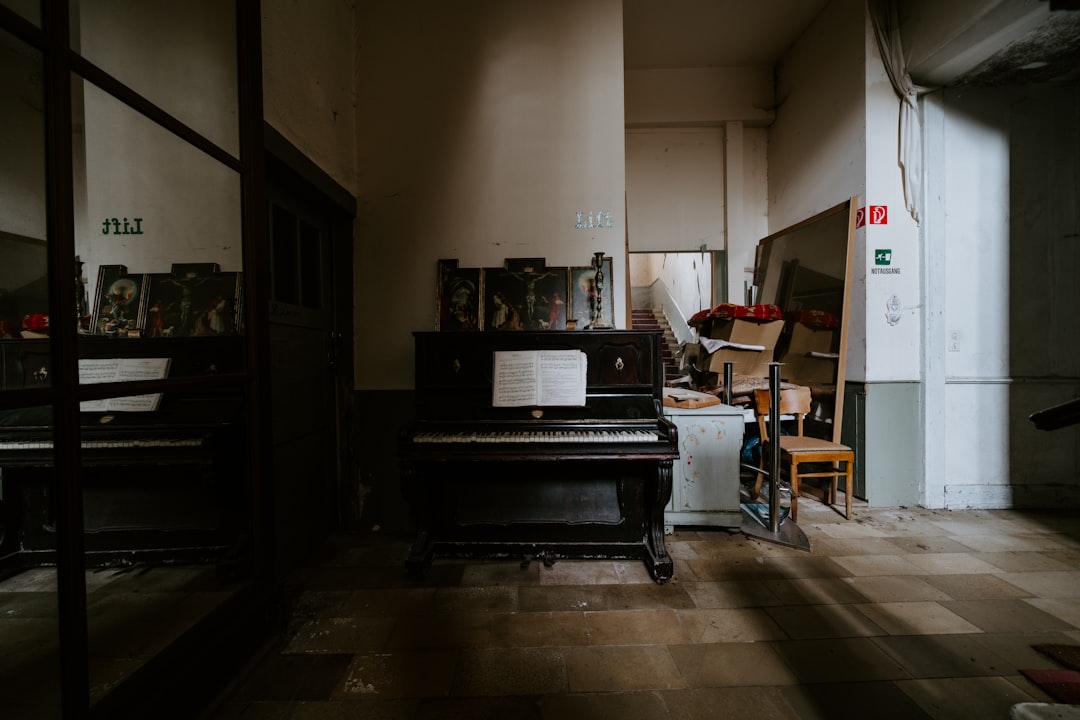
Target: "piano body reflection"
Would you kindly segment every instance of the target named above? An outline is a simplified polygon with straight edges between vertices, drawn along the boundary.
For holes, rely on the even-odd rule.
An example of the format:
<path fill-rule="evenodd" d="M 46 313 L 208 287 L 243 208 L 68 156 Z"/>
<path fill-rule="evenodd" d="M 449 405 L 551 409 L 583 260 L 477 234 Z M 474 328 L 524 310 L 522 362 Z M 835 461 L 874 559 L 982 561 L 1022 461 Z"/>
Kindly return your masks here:
<path fill-rule="evenodd" d="M 416 360 L 416 416 L 401 432 L 399 450 L 403 491 L 415 518 L 417 534 L 406 564 L 412 574 L 424 573 L 436 555 L 463 557 L 509 557 L 553 562 L 557 558 L 642 559 L 654 580 L 661 584 L 672 577 L 673 563 L 665 548 L 663 513 L 671 493 L 672 463 L 678 457 L 676 427 L 661 415 L 662 372 L 660 332 L 597 330 L 525 332 L 414 332 Z M 493 361 L 495 351 L 578 350 L 586 356 L 585 405 L 493 407 Z"/>
<path fill-rule="evenodd" d="M 156 411 L 138 412 L 81 412 L 80 420 L 85 546 L 89 560 L 100 565 L 134 557 L 185 560 L 210 560 L 235 543 L 242 464 L 241 443 L 243 404 L 238 394 L 164 393 Z M 49 406 L 0 411 L 0 475 L 4 491 L 0 506 L 0 556 L 8 565 L 49 563 L 56 550 L 55 525 L 52 412 Z M 243 337 L 233 336 L 162 339 L 82 338 L 79 344 L 80 358 L 170 357 L 169 378 L 240 371 L 243 366 Z M 52 369 L 48 341 L 32 340 L 0 340 L 0 390 L 49 385 Z"/>

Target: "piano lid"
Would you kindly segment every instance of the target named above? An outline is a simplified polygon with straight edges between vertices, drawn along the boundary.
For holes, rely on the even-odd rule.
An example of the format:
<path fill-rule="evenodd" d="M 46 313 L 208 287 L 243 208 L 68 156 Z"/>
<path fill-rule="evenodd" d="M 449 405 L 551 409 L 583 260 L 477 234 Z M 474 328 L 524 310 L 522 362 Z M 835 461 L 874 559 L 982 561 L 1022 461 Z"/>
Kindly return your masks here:
<path fill-rule="evenodd" d="M 415 332 L 415 357 L 416 419 L 423 420 L 535 421 L 539 422 L 564 421 L 638 420 L 657 417 L 660 413 L 663 371 L 660 353 L 662 334 L 658 331 L 591 330 L 586 331 L 492 332 Z M 586 355 L 584 406 L 556 406 L 524 405 L 516 407 L 496 407 L 493 403 L 494 360 L 496 352 L 578 350 Z"/>

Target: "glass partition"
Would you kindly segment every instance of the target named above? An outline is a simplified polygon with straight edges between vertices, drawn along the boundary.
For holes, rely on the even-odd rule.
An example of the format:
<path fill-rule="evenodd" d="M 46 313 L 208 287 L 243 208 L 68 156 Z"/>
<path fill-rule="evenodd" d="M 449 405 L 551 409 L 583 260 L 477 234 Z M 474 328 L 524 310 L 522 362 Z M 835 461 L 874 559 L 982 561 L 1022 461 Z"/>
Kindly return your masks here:
<path fill-rule="evenodd" d="M 120 0 L 0 0 L 0 237 L 0 718 L 134 717 L 132 709 L 148 702 L 195 702 L 161 690 L 197 660 L 191 652 L 236 624 L 237 600 L 260 570 L 254 492 L 248 465 L 259 458 L 246 420 L 252 401 L 243 308 L 245 240 L 240 197 L 259 198 L 257 164 L 240 161 L 240 76 L 238 61 L 257 65 L 257 58 L 237 58 L 238 8 L 246 35 L 258 35 L 258 5 L 210 0 L 134 3 Z M 243 117 L 250 134 L 262 112 L 254 91 Z M 182 638 L 188 655 L 181 665 L 173 651 Z"/>
<path fill-rule="evenodd" d="M 75 242 L 86 274 L 89 300 L 79 340 L 79 380 L 82 385 L 131 381 L 200 380 L 244 370 L 240 287 L 242 282 L 240 175 L 86 80 L 73 77 Z M 91 702 L 107 702 L 111 690 L 155 657 L 234 592 L 233 576 L 217 572 L 223 558 L 237 556 L 244 516 L 243 404 L 240 386 L 172 389 L 167 384 L 158 391 L 93 398 L 81 403 L 85 564 L 97 571 L 98 585 L 86 589 Z"/>
<path fill-rule="evenodd" d="M 0 237 L 0 339 L 20 338 L 25 334 L 46 337 L 49 312 L 46 243 L 46 165 L 43 78 L 43 63 L 40 53 L 6 34 L 0 34 L 0 95 L 13 101 L 0 102 L 0 126 L 6 130 L 0 134 Z M 0 383 L 0 387 L 10 388 L 12 383 Z"/>
<path fill-rule="evenodd" d="M 1 0 L 0 4 L 7 7 L 22 17 L 38 26 L 41 25 L 41 0 Z"/>
<path fill-rule="evenodd" d="M 84 337 L 106 337 L 121 340 L 234 336 L 242 332 L 241 312 L 240 174 L 186 143 L 90 83 L 75 80 L 72 105 L 82 111 L 75 128 L 75 237 L 89 290 L 89 310 L 83 324 Z M 107 377 L 108 366 L 85 367 L 84 382 L 127 379 L 154 379 L 170 369 L 144 364 L 114 378 Z"/>
<path fill-rule="evenodd" d="M 235 3 L 217 0 L 186 0 L 182 2 L 132 2 L 128 0 L 73 0 L 72 45 L 85 58 L 234 156 L 239 154 L 238 100 Z"/>

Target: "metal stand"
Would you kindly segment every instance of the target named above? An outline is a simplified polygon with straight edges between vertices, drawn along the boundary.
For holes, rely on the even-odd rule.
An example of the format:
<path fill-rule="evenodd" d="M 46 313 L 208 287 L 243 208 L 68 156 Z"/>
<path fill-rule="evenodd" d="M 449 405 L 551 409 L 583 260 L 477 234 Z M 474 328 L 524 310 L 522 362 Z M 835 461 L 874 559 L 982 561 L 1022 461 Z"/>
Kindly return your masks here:
<path fill-rule="evenodd" d="M 769 454 L 766 473 L 769 479 L 768 527 L 764 526 L 756 517 L 752 517 L 745 503 L 742 508 L 743 516 L 740 530 L 746 535 L 795 548 L 810 551 L 809 540 L 793 520 L 787 516 L 781 517 L 782 510 L 780 503 L 780 363 L 772 362 L 769 368 L 770 401 L 769 424 Z M 725 396 L 728 396 L 730 382 L 727 377 L 728 369 L 725 365 Z M 760 468 L 750 468 L 756 472 L 762 472 Z"/>

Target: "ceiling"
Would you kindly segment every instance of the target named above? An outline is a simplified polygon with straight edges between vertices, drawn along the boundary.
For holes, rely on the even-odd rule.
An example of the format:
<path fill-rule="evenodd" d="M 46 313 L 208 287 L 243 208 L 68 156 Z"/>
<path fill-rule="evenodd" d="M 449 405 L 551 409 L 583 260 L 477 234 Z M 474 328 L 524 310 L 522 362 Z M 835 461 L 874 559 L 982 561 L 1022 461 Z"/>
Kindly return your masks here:
<path fill-rule="evenodd" d="M 900 6 L 902 43 L 909 52 L 910 71 L 915 82 L 932 86 L 955 85 L 987 85 L 1080 82 L 1080 0 L 949 0 L 904 0 Z M 831 0 L 623 0 L 624 40 L 624 65 L 626 70 L 775 65 Z"/>
<path fill-rule="evenodd" d="M 769 65 L 774 65 L 830 0 L 663 0 L 623 0 L 624 44 L 624 65 L 626 70 Z"/>

